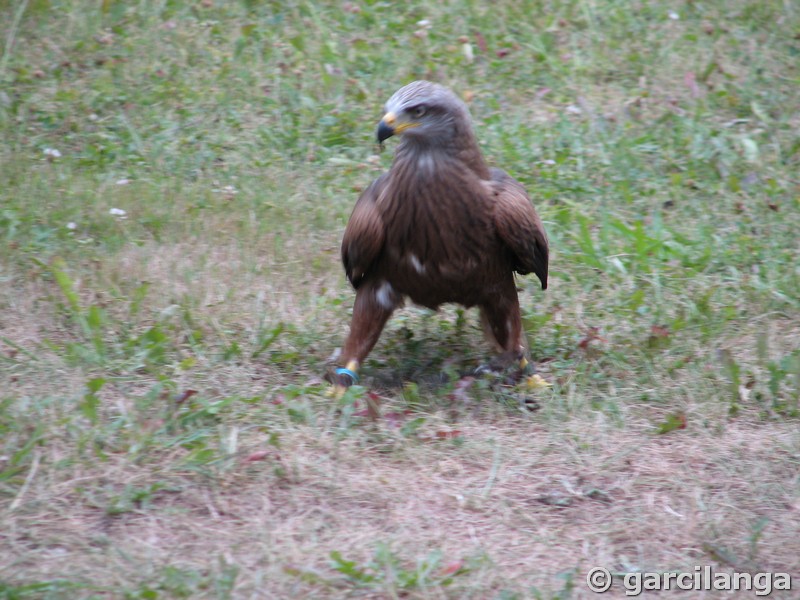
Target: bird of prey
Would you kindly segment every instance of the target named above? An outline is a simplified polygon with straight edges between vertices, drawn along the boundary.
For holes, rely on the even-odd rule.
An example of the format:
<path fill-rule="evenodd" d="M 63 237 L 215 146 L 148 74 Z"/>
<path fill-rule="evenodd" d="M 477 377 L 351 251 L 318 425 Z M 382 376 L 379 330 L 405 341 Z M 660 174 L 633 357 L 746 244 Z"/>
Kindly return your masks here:
<path fill-rule="evenodd" d="M 407 296 L 416 304 L 435 309 L 446 302 L 479 307 L 486 338 L 500 351 L 499 363 L 508 366 L 519 360 L 520 370 L 528 365 L 514 273 L 536 275 L 546 290 L 548 273 L 548 241 L 543 225 L 522 185 L 502 170 L 488 167 L 479 148 L 466 105 L 446 87 L 427 81 L 414 81 L 395 92 L 385 105 L 385 113 L 376 130 L 379 143 L 394 135 L 401 136 L 391 169 L 376 179 L 359 197 L 345 229 L 341 252 L 346 275 L 356 291 L 350 331 L 339 357 L 344 367 L 337 368 L 329 377 L 339 391 L 358 382 L 358 369 L 379 338 L 386 321 Z"/>

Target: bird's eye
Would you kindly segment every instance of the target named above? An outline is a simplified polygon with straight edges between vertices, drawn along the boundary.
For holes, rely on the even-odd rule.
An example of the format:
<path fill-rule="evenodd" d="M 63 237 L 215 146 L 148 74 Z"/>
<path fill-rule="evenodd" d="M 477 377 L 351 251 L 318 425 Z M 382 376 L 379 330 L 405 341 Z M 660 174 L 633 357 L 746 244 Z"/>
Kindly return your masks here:
<path fill-rule="evenodd" d="M 426 114 L 428 108 L 423 104 L 421 104 L 410 108 L 410 112 L 414 118 L 420 118 Z"/>

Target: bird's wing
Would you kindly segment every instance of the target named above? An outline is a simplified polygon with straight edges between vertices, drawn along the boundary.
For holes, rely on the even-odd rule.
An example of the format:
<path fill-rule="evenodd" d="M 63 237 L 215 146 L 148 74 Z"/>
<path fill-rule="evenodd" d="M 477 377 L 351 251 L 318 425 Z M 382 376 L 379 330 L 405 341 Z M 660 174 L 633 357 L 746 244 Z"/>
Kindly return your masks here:
<path fill-rule="evenodd" d="M 548 271 L 548 241 L 543 225 L 524 188 L 520 183 L 500 169 L 491 169 L 491 179 L 490 184 L 494 202 L 494 222 L 497 233 L 514 257 L 514 270 L 523 275 L 533 272 L 539 279 L 543 289 L 547 289 Z"/>
<path fill-rule="evenodd" d="M 376 202 L 386 187 L 386 174 L 374 181 L 361 195 L 357 201 L 346 227 L 341 247 L 342 259 L 347 276 L 354 288 L 358 288 L 365 276 L 370 270 L 382 250 L 385 239 L 385 225 L 376 206 Z"/>

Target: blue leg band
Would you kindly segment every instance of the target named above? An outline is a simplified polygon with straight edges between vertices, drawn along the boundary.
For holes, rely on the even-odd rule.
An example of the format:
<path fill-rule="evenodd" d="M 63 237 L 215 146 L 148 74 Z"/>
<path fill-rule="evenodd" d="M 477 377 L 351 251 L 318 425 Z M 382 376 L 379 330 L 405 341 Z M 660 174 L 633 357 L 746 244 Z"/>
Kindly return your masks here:
<path fill-rule="evenodd" d="M 359 377 L 355 372 L 351 370 L 346 368 L 340 367 L 335 370 L 336 375 L 345 375 L 349 376 L 353 384 L 359 384 Z"/>

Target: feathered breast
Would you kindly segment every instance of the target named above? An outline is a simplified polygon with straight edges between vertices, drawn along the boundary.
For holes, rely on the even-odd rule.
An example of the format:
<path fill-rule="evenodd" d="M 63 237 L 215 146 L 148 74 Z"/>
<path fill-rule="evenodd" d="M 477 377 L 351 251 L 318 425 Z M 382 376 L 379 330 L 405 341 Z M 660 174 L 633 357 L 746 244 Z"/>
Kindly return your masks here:
<path fill-rule="evenodd" d="M 497 271 L 497 265 L 506 258 L 497 243 L 492 220 L 492 200 L 481 181 L 472 171 L 445 157 L 427 157 L 423 155 L 414 160 L 396 161 L 390 173 L 387 188 L 378 199 L 377 207 L 385 224 L 386 237 L 381 272 L 400 292 L 411 296 L 416 303 L 431 304 L 419 300 L 420 295 L 443 297 L 437 290 L 440 286 L 443 292 L 460 282 L 472 282 L 472 287 L 487 278 L 487 269 Z M 463 296 L 464 291 L 452 290 L 456 296 Z M 437 168 L 428 168 L 427 160 Z M 426 289 L 424 295 L 420 289 L 423 285 Z"/>

